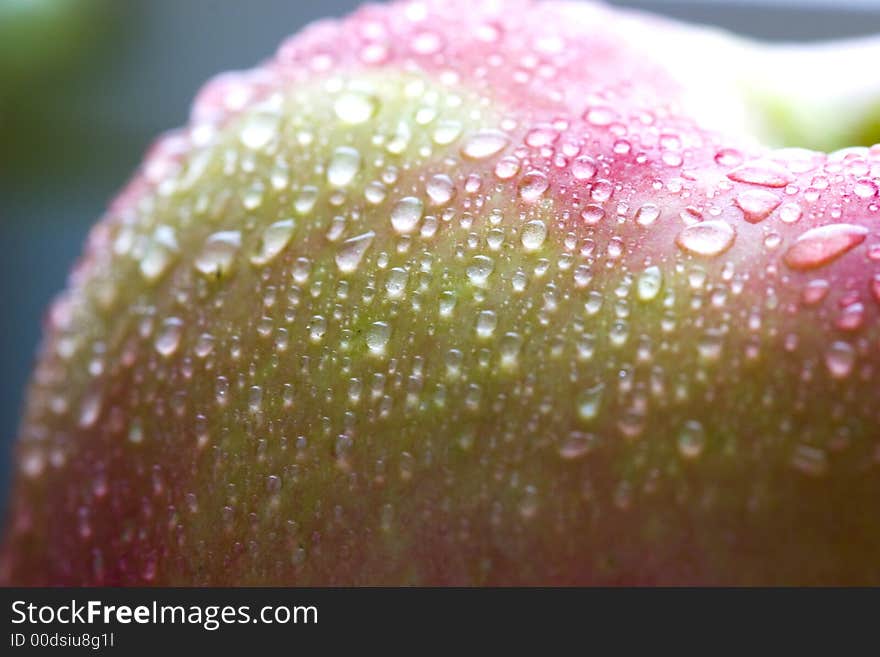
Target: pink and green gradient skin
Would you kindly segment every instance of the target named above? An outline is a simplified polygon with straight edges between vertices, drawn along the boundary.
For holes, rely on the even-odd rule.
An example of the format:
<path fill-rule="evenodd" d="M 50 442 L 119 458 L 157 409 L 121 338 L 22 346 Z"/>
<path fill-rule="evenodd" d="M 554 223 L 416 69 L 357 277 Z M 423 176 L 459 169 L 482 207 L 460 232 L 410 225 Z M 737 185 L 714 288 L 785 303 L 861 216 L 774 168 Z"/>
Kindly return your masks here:
<path fill-rule="evenodd" d="M 439 584 L 880 584 L 880 322 L 880 146 L 825 152 L 769 148 L 750 136 L 748 97 L 724 84 L 724 72 L 745 45 L 729 36 L 585 3 L 439 2 L 364 7 L 347 19 L 314 24 L 283 44 L 274 58 L 255 70 L 218 76 L 197 95 L 189 125 L 161 139 L 95 229 L 65 291 L 51 307 L 18 442 L 18 469 L 2 560 L 2 578 L 15 584 L 296 585 Z M 682 48 L 712 73 L 680 65 Z"/>

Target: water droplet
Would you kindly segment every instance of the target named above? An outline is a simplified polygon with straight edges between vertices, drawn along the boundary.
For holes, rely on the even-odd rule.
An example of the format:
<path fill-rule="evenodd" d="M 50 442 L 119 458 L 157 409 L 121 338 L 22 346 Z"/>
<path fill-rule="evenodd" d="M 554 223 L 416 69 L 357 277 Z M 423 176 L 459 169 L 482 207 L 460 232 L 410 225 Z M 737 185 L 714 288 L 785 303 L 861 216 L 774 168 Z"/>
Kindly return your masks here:
<path fill-rule="evenodd" d="M 461 123 L 457 121 L 444 120 L 438 122 L 434 129 L 432 137 L 433 141 L 439 145 L 448 145 L 455 141 L 460 136 L 462 129 Z"/>
<path fill-rule="evenodd" d="M 280 254 L 287 246 L 291 239 L 295 228 L 295 221 L 292 219 L 285 219 L 273 223 L 265 228 L 262 234 L 259 251 L 255 254 L 251 256 L 251 262 L 255 265 L 261 266 L 267 264 Z"/>
<path fill-rule="evenodd" d="M 525 142 L 529 147 L 537 148 L 549 146 L 556 142 L 561 134 L 550 124 L 541 124 L 529 130 L 525 137 Z"/>
<path fill-rule="evenodd" d="M 334 104 L 334 112 L 339 119 L 344 122 L 353 125 L 361 124 L 367 121 L 374 116 L 378 108 L 378 102 L 375 97 L 358 91 L 345 91 L 336 100 Z"/>
<path fill-rule="evenodd" d="M 743 212 L 746 220 L 750 223 L 757 223 L 767 218 L 781 203 L 781 199 L 776 195 L 771 192 L 764 190 L 746 190 L 737 195 L 736 199 L 736 203 Z"/>
<path fill-rule="evenodd" d="M 520 350 L 522 346 L 523 340 L 522 336 L 514 332 L 508 332 L 503 336 L 499 342 L 499 349 L 501 366 L 508 369 L 516 367 L 517 362 Z"/>
<path fill-rule="evenodd" d="M 231 271 L 235 259 L 241 246 L 241 233 L 237 231 L 222 231 L 213 234 L 208 237 L 200 254 L 194 261 L 194 265 L 197 270 L 206 276 L 219 278 Z"/>
<path fill-rule="evenodd" d="M 144 254 L 139 263 L 139 268 L 143 277 L 149 282 L 155 282 L 162 276 L 176 257 L 178 247 L 176 237 L 173 229 L 167 226 L 159 226 L 150 240 Z"/>
<path fill-rule="evenodd" d="M 591 204 L 584 207 L 581 213 L 581 217 L 587 225 L 596 225 L 605 217 L 605 211 L 600 205 Z"/>
<path fill-rule="evenodd" d="M 427 182 L 426 187 L 426 191 L 433 205 L 440 206 L 445 205 L 453 198 L 455 191 L 454 183 L 450 177 L 444 174 L 438 174 L 431 177 Z"/>
<path fill-rule="evenodd" d="M 875 197 L 878 193 L 878 186 L 872 181 L 868 179 L 860 179 L 854 184 L 853 191 L 857 197 L 865 199 Z"/>
<path fill-rule="evenodd" d="M 488 278 L 494 270 L 494 261 L 489 257 L 481 255 L 477 255 L 472 258 L 471 262 L 467 268 L 466 273 L 468 278 L 471 283 L 479 287 L 484 287 Z"/>
<path fill-rule="evenodd" d="M 642 301 L 651 301 L 657 297 L 662 287 L 663 279 L 661 269 L 657 266 L 650 266 L 645 269 L 638 278 L 637 285 L 637 292 L 638 298 Z"/>
<path fill-rule="evenodd" d="M 318 189 L 313 186 L 305 186 L 300 191 L 294 203 L 294 210 L 300 215 L 305 215 L 310 213 L 313 209 L 316 203 L 318 196 Z"/>
<path fill-rule="evenodd" d="M 598 416 L 605 386 L 601 383 L 594 386 L 581 390 L 577 399 L 577 408 L 579 417 L 586 421 L 594 420 Z"/>
<path fill-rule="evenodd" d="M 421 200 L 415 197 L 403 197 L 394 207 L 391 212 L 391 220 L 392 226 L 397 233 L 406 234 L 415 230 L 422 215 L 423 209 L 423 205 Z"/>
<path fill-rule="evenodd" d="M 525 249 L 529 251 L 534 251 L 540 248 L 543 244 L 547 236 L 547 228 L 543 221 L 535 219 L 528 222 L 523 226 L 521 234 L 521 242 Z"/>
<path fill-rule="evenodd" d="M 344 146 L 335 150 L 327 167 L 326 175 L 328 183 L 335 187 L 344 187 L 350 184 L 359 171 L 361 164 L 361 155 L 355 148 Z"/>
<path fill-rule="evenodd" d="M 705 447 L 706 437 L 705 431 L 701 423 L 697 421 L 688 421 L 684 425 L 679 434 L 677 444 L 679 453 L 684 459 L 693 460 L 699 457 L 702 453 Z"/>
<path fill-rule="evenodd" d="M 578 180 L 585 180 L 593 178 L 597 172 L 597 167 L 594 159 L 589 156 L 579 156 L 572 162 L 571 169 L 573 177 Z"/>
<path fill-rule="evenodd" d="M 584 457 L 594 450 L 597 442 L 597 438 L 594 434 L 577 431 L 572 431 L 561 443 L 558 450 L 560 457 L 566 460 L 576 460 Z"/>
<path fill-rule="evenodd" d="M 830 288 L 828 281 L 821 279 L 817 279 L 809 282 L 803 289 L 801 298 L 805 305 L 815 305 L 824 300 L 828 293 Z"/>
<path fill-rule="evenodd" d="M 752 160 L 741 165 L 727 174 L 728 178 L 735 181 L 768 187 L 781 188 L 791 183 L 794 179 L 790 171 L 785 167 L 774 162 L 766 160 Z"/>
<path fill-rule="evenodd" d="M 874 299 L 880 304 L 880 273 L 875 273 L 872 277 L 869 285 L 871 293 Z"/>
<path fill-rule="evenodd" d="M 497 326 L 497 316 L 492 310 L 483 310 L 478 313 L 476 325 L 476 332 L 478 337 L 485 339 L 491 337 Z"/>
<path fill-rule="evenodd" d="M 736 233 L 732 226 L 723 220 L 708 220 L 688 226 L 679 233 L 676 239 L 676 244 L 685 251 L 702 256 L 717 256 L 731 247 L 735 239 Z"/>
<path fill-rule="evenodd" d="M 637 211 L 635 217 L 637 223 L 643 226 L 648 226 L 654 223 L 660 217 L 660 209 L 657 205 L 650 203 L 641 206 Z"/>
<path fill-rule="evenodd" d="M 792 467 L 805 475 L 815 477 L 821 477 L 827 472 L 828 464 L 826 452 L 819 448 L 802 444 L 795 447 L 792 455 L 791 462 Z"/>
<path fill-rule="evenodd" d="M 387 294 L 389 298 L 401 298 L 404 294 L 406 287 L 408 278 L 408 274 L 406 270 L 396 266 L 389 271 L 385 286 Z"/>
<path fill-rule="evenodd" d="M 103 402 L 100 392 L 95 391 L 86 394 L 82 400 L 80 407 L 80 412 L 78 422 L 79 428 L 90 428 L 95 424 L 101 413 Z"/>
<path fill-rule="evenodd" d="M 503 132 L 489 129 L 476 132 L 468 137 L 461 149 L 462 155 L 467 158 L 477 160 L 485 159 L 495 155 L 505 148 L 510 140 Z"/>
<path fill-rule="evenodd" d="M 158 353 L 164 357 L 169 357 L 177 350 L 181 337 L 184 324 L 181 319 L 174 317 L 169 317 L 163 323 L 155 339 L 154 345 Z"/>
<path fill-rule="evenodd" d="M 381 321 L 377 321 L 372 323 L 367 330 L 365 338 L 366 344 L 370 352 L 375 355 L 384 355 L 391 335 L 391 328 L 389 324 Z"/>
<path fill-rule="evenodd" d="M 785 203 L 780 207 L 779 214 L 780 219 L 783 223 L 790 224 L 795 223 L 800 220 L 802 213 L 801 207 L 795 203 Z"/>
<path fill-rule="evenodd" d="M 259 150 L 266 146 L 270 141 L 278 132 L 278 116 L 262 112 L 258 112 L 249 116 L 241 130 L 240 135 L 240 139 L 243 145 L 248 148 L 254 150 Z"/>
<path fill-rule="evenodd" d="M 784 262 L 791 268 L 797 270 L 807 270 L 823 266 L 839 257 L 864 241 L 869 231 L 866 227 L 850 224 L 832 224 L 809 230 L 799 236 L 784 255 Z"/>
<path fill-rule="evenodd" d="M 849 343 L 841 341 L 834 341 L 825 352 L 825 363 L 828 370 L 832 377 L 838 379 L 843 379 L 850 375 L 853 368 L 855 360 L 855 352 L 853 348 Z"/>
<path fill-rule="evenodd" d="M 342 273 L 350 273 L 355 271 L 359 266 L 364 255 L 371 244 L 375 236 L 375 231 L 369 231 L 360 235 L 347 239 L 341 243 L 340 248 L 335 257 L 336 264 Z"/>
<path fill-rule="evenodd" d="M 518 185 L 518 191 L 521 198 L 525 201 L 530 203 L 536 201 L 545 193 L 549 186 L 549 182 L 545 174 L 539 171 L 534 170 L 528 172 L 523 176 Z"/>

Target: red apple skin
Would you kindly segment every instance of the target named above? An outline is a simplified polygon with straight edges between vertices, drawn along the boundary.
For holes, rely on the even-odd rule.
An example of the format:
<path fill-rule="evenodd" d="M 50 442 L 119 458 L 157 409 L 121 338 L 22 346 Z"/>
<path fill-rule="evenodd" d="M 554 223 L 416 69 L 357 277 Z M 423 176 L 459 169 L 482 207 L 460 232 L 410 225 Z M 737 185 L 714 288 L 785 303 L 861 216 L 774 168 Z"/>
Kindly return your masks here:
<path fill-rule="evenodd" d="M 18 470 L 0 572 L 12 584 L 299 585 L 438 584 L 880 584 L 878 332 L 880 146 L 826 153 L 765 149 L 737 128 L 723 133 L 716 122 L 728 99 L 693 92 L 655 44 L 689 37 L 688 28 L 587 4 L 438 2 L 364 7 L 346 20 L 317 23 L 283 44 L 275 58 L 251 72 L 221 75 L 198 95 L 189 126 L 163 138 L 90 235 L 85 254 L 49 314 L 18 442 Z M 659 34 L 651 45 L 635 36 Z"/>

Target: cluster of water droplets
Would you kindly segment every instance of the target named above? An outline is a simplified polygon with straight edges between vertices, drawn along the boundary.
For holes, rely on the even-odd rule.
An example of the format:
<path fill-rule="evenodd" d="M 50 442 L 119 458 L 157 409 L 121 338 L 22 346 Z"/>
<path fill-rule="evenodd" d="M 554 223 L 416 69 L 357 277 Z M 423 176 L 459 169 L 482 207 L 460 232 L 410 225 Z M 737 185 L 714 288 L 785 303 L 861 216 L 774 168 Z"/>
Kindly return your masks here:
<path fill-rule="evenodd" d="M 124 533 L 122 543 L 150 545 L 170 534 L 189 550 L 206 549 L 188 528 L 212 526 L 211 550 L 226 550 L 269 574 L 305 568 L 327 541 L 353 545 L 348 526 L 364 512 L 359 498 L 376 495 L 371 525 L 378 535 L 392 534 L 417 512 L 468 534 L 467 520 L 455 516 L 455 488 L 465 489 L 493 527 L 515 527 L 572 512 L 564 504 L 624 512 L 665 493 L 681 505 L 694 504 L 685 472 L 777 451 L 803 474 L 818 477 L 877 413 L 865 388 L 874 376 L 869 325 L 880 299 L 880 273 L 825 274 L 854 257 L 880 263 L 880 244 L 865 226 L 878 212 L 879 157 L 865 149 L 825 157 L 785 150 L 759 158 L 687 133 L 663 113 L 630 107 L 611 86 L 580 104 L 574 119 L 562 112 L 510 118 L 486 95 L 461 90 L 450 72 L 437 85 L 420 75 L 402 75 L 324 76 L 319 84 L 271 93 L 193 152 L 136 203 L 114 213 L 91 237 L 104 254 L 53 308 L 51 352 L 38 368 L 24 438 L 22 470 L 34 482 L 65 469 L 88 435 L 95 462 L 68 497 L 82 541 L 94 546 L 94 580 L 109 568 L 129 568 L 147 582 L 156 576 L 156 555 L 125 565 L 104 563 L 93 511 L 130 487 L 153 491 L 133 512 L 149 529 Z M 557 68 L 542 71 L 537 54 L 512 73 L 518 83 L 550 85 Z M 408 45 L 418 57 L 441 57 L 444 39 L 425 30 Z M 404 501 L 417 481 L 443 491 L 421 510 Z M 377 65 L 389 52 L 369 42 L 358 56 Z M 565 43 L 546 38 L 533 44 L 535 53 L 558 53 Z M 484 25 L 477 37 L 493 44 L 500 34 Z M 833 385 L 838 401 L 821 399 Z M 550 90 L 564 110 L 565 94 Z M 310 65 L 330 68 L 317 54 Z"/>

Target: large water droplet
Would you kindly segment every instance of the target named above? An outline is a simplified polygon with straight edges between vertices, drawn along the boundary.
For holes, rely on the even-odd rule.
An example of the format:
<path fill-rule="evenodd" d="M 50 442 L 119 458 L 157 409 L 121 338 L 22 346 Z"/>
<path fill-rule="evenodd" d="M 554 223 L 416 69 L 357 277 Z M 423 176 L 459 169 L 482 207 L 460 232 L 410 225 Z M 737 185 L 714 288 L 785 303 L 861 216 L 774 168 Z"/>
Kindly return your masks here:
<path fill-rule="evenodd" d="M 169 317 L 163 323 L 156 337 L 154 344 L 156 350 L 162 357 L 168 357 L 174 354 L 179 345 L 184 324 L 181 319 L 174 317 Z"/>
<path fill-rule="evenodd" d="M 375 97 L 358 91 L 346 91 L 339 96 L 334 103 L 334 112 L 339 119 L 344 122 L 353 125 L 360 124 L 365 122 L 374 116 L 378 108 L 378 102 Z"/>
<path fill-rule="evenodd" d="M 237 231 L 223 231 L 212 234 L 208 237 L 201 252 L 194 262 L 195 268 L 206 276 L 219 278 L 231 271 L 235 259 L 241 246 L 241 233 Z"/>
<path fill-rule="evenodd" d="M 433 204 L 439 206 L 444 205 L 450 201 L 454 195 L 455 189 L 454 184 L 451 178 L 444 174 L 436 174 L 429 179 L 426 184 L 426 191 Z"/>
<path fill-rule="evenodd" d="M 489 257 L 481 255 L 475 255 L 472 259 L 466 270 L 467 276 L 470 282 L 475 285 L 481 287 L 485 285 L 488 278 L 494 270 L 494 261 Z"/>
<path fill-rule="evenodd" d="M 851 372 L 855 362 L 855 352 L 853 348 L 849 343 L 841 341 L 834 341 L 825 352 L 825 363 L 828 370 L 832 377 L 838 379 L 845 379 Z"/>
<path fill-rule="evenodd" d="M 521 241 L 525 249 L 529 251 L 533 251 L 539 249 L 543 244 L 547 236 L 547 228 L 543 221 L 535 219 L 528 222 L 523 226 L 521 234 Z"/>
<path fill-rule="evenodd" d="M 746 190 L 737 195 L 736 199 L 736 203 L 743 212 L 745 220 L 751 223 L 757 223 L 767 218 L 781 203 L 781 199 L 774 193 L 764 190 Z"/>
<path fill-rule="evenodd" d="M 498 153 L 507 146 L 509 139 L 506 134 L 497 130 L 486 129 L 476 132 L 468 137 L 461 149 L 462 155 L 467 158 L 477 160 L 488 158 Z"/>
<path fill-rule="evenodd" d="M 244 124 L 239 135 L 242 143 L 245 147 L 254 150 L 259 150 L 266 146 L 269 142 L 278 132 L 278 116 L 263 112 L 259 112 L 251 115 Z"/>
<path fill-rule="evenodd" d="M 576 460 L 584 457 L 592 451 L 596 447 L 597 439 L 594 434 L 577 431 L 572 431 L 561 443 L 558 450 L 560 457 L 566 460 Z"/>
<path fill-rule="evenodd" d="M 356 149 L 345 146 L 340 147 L 335 150 L 327 167 L 326 175 L 328 183 L 335 187 L 344 187 L 350 184 L 359 171 L 361 164 L 361 155 Z"/>
<path fill-rule="evenodd" d="M 176 237 L 173 228 L 166 226 L 158 226 L 147 246 L 144 254 L 139 263 L 139 268 L 143 277 L 149 282 L 154 282 L 162 276 L 176 257 L 178 249 Z"/>
<path fill-rule="evenodd" d="M 652 224 L 660 217 L 660 209 L 656 204 L 648 203 L 641 206 L 636 212 L 635 218 L 637 223 L 643 226 L 647 226 Z"/>
<path fill-rule="evenodd" d="M 866 227 L 850 224 L 832 224 L 809 230 L 799 236 L 784 255 L 784 261 L 790 268 L 798 270 L 807 270 L 822 266 L 834 260 L 864 241 L 869 231 Z"/>
<path fill-rule="evenodd" d="M 530 203 L 538 200 L 548 189 L 549 183 L 546 175 L 542 172 L 533 170 L 526 173 L 519 182 L 518 189 L 519 195 L 525 201 Z"/>
<path fill-rule="evenodd" d="M 415 230 L 422 215 L 423 209 L 423 205 L 421 200 L 415 197 L 403 197 L 391 210 L 391 220 L 392 226 L 397 233 L 404 234 L 410 233 Z"/>
<path fill-rule="evenodd" d="M 717 256 L 731 247 L 735 239 L 736 233 L 732 226 L 723 220 L 709 220 L 688 226 L 679 233 L 676 239 L 676 244 L 685 251 L 702 256 Z"/>
<path fill-rule="evenodd" d="M 371 244 L 375 236 L 375 231 L 369 231 L 360 235 L 347 239 L 341 243 L 340 248 L 335 257 L 336 264 L 342 273 L 350 273 L 355 271 L 359 266 L 364 255 Z"/>
<path fill-rule="evenodd" d="M 577 398 L 577 411 L 581 419 L 588 421 L 595 419 L 598 416 L 605 385 L 601 383 L 591 387 L 581 390 Z"/>
<path fill-rule="evenodd" d="M 260 246 L 258 252 L 250 257 L 252 263 L 259 266 L 267 264 L 280 254 L 286 247 L 290 241 L 295 227 L 295 221 L 292 219 L 285 219 L 273 223 L 265 228 L 262 234 Z"/>
<path fill-rule="evenodd" d="M 476 332 L 478 337 L 485 339 L 491 337 L 497 326 L 497 317 L 496 313 L 490 310 L 484 310 L 479 312 L 476 324 Z"/>
<path fill-rule="evenodd" d="M 382 355 L 384 354 L 391 335 L 391 328 L 389 323 L 378 321 L 371 324 L 367 330 L 365 338 L 366 344 L 370 352 L 375 355 Z"/>
<path fill-rule="evenodd" d="M 661 269 L 657 266 L 650 266 L 645 269 L 638 278 L 637 285 L 637 294 L 639 299 L 643 301 L 650 301 L 656 298 L 661 289 L 663 280 Z"/>
<path fill-rule="evenodd" d="M 768 160 L 751 160 L 736 168 L 727 174 L 728 178 L 740 182 L 768 187 L 780 188 L 790 184 L 794 179 L 790 171 L 784 166 Z"/>

